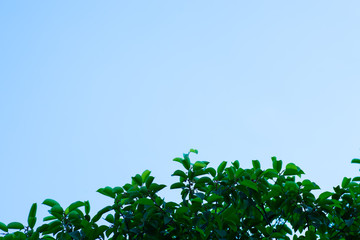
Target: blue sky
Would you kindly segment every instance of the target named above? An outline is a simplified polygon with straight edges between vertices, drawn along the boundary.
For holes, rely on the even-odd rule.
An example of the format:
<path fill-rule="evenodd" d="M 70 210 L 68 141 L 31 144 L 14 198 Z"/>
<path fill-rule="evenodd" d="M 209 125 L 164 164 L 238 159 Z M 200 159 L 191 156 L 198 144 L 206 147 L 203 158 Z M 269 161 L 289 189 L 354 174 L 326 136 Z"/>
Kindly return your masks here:
<path fill-rule="evenodd" d="M 359 175 L 358 167 L 350 164 L 351 159 L 360 156 L 360 113 L 359 109 L 360 71 L 359 1 L 353 1 L 159 1 L 12 1 L 0 1 L 0 133 L 1 189 L 0 222 L 25 221 L 32 202 L 40 203 L 46 198 L 53 198 L 65 206 L 77 200 L 90 200 L 93 212 L 112 202 L 95 192 L 98 188 L 106 186 L 123 186 L 135 174 L 149 168 L 159 183 L 170 184 L 177 179 L 170 176 L 179 166 L 171 160 L 192 148 L 197 148 L 200 154 L 193 159 L 210 161 L 213 167 L 224 161 L 239 160 L 242 167 L 250 167 L 252 159 L 259 159 L 264 167 L 271 167 L 271 156 L 276 156 L 286 163 L 295 162 L 306 172 L 305 177 L 317 182 L 325 191 L 339 184 L 344 176 L 353 177 Z M 161 193 L 168 200 L 176 199 L 178 193 L 166 190 Z M 47 208 L 39 205 L 39 216 L 45 216 Z"/>

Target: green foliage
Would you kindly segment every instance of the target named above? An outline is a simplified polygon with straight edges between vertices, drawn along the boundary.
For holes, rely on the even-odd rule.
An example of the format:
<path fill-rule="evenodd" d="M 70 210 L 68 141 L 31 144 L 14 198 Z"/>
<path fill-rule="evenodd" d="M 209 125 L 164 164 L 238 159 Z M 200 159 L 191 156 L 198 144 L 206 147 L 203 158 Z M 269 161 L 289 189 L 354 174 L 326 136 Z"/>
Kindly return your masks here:
<path fill-rule="evenodd" d="M 317 198 L 312 192 L 321 188 L 309 179 L 299 180 L 304 173 L 297 165 L 290 163 L 282 170 L 282 161 L 272 157 L 272 168 L 262 169 L 259 160 L 253 160 L 251 169 L 241 168 L 238 160 L 229 164 L 225 161 L 221 162 L 217 168 L 209 167 L 209 162 L 203 161 L 190 162 L 190 154 L 198 154 L 197 149 L 190 149 L 189 153 L 173 160 L 182 166 L 171 175 L 178 179 L 169 188 L 178 190 L 182 199 L 178 202 L 167 202 L 158 193 L 167 186 L 153 182 L 154 178 L 148 170 L 131 178 L 131 182 L 121 187 L 106 187 L 96 190 L 101 194 L 112 199 L 113 204 L 104 207 L 93 216 L 90 216 L 90 201 L 77 201 L 64 208 L 54 199 L 45 199 L 43 205 L 49 207 L 49 215 L 44 218 L 42 225 L 35 228 L 37 207 L 36 202 L 31 206 L 26 226 L 19 222 L 4 223 L 0 221 L 0 239 L 115 239 L 225 239 L 329 239 L 360 239 L 360 184 L 360 177 L 350 178 L 344 177 L 340 185 L 335 187 L 333 192 L 322 192 Z M 360 159 L 353 159 L 351 163 L 360 163 Z"/>

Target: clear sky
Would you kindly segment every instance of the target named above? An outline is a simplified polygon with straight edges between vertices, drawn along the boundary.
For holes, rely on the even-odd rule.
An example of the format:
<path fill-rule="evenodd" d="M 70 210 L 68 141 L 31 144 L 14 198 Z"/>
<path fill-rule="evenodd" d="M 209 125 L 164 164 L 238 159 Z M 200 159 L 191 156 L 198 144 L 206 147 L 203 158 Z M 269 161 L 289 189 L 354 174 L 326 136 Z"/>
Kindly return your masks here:
<path fill-rule="evenodd" d="M 295 162 L 306 172 L 305 177 L 317 182 L 325 191 L 341 183 L 343 176 L 352 177 L 359 175 L 358 166 L 350 164 L 351 159 L 360 156 L 360 27 L 360 2 L 323 0 L 311 1 L 239 1 L 184 0 L 172 1 L 91 1 L 38 1 L 2 0 L 0 4 L 0 175 L 0 222 L 25 221 L 32 202 L 40 203 L 46 198 L 53 198 L 65 206 L 77 200 L 90 200 L 94 212 L 112 201 L 95 192 L 98 188 L 108 186 L 121 186 L 130 181 L 132 176 L 146 169 L 151 170 L 157 182 L 169 185 L 178 178 L 169 176 L 180 166 L 171 160 L 194 147 L 200 151 L 195 159 L 210 161 L 213 167 L 224 161 L 239 160 L 242 167 L 250 167 L 252 159 L 259 159 L 264 167 L 271 167 L 271 156 L 276 156 L 286 163 Z M 168 200 L 175 199 L 178 193 L 166 190 L 161 193 Z M 44 216 L 48 207 L 38 205 L 40 216 Z"/>

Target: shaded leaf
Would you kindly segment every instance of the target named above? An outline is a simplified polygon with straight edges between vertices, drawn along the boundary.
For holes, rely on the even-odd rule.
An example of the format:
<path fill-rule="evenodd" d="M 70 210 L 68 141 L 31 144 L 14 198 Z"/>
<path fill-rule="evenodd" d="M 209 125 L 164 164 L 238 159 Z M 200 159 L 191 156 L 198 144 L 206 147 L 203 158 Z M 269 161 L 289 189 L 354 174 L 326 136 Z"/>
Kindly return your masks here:
<path fill-rule="evenodd" d="M 239 183 L 242 185 L 248 187 L 256 191 L 258 191 L 258 189 L 257 184 L 253 182 L 250 180 L 244 180 Z"/>
<path fill-rule="evenodd" d="M 170 187 L 170 189 L 174 189 L 181 188 L 185 187 L 185 184 L 180 182 L 179 182 L 172 184 Z"/>

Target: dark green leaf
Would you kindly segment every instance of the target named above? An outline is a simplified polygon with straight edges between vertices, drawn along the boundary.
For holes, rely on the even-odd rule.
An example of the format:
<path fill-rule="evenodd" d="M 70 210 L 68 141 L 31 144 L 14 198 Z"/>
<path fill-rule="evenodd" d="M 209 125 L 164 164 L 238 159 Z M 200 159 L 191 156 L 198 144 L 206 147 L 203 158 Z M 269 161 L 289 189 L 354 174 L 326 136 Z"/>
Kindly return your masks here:
<path fill-rule="evenodd" d="M 60 205 L 55 205 L 50 209 L 50 213 L 54 213 L 63 214 L 64 210 L 63 209 Z"/>
<path fill-rule="evenodd" d="M 104 213 L 108 212 L 112 210 L 112 207 L 110 206 L 106 206 L 108 207 L 105 207 L 98 212 L 92 219 L 91 222 L 94 223 L 98 221 Z"/>
<path fill-rule="evenodd" d="M 351 180 L 354 181 L 360 181 L 360 177 L 355 177 Z"/>
<path fill-rule="evenodd" d="M 43 220 L 43 221 L 47 221 L 54 220 L 57 218 L 53 216 L 46 216 L 48 217 L 44 217 Z"/>
<path fill-rule="evenodd" d="M 228 162 L 224 161 L 221 163 L 220 164 L 217 169 L 217 173 L 219 174 L 223 173 L 224 170 L 227 164 L 227 163 Z"/>
<path fill-rule="evenodd" d="M 253 182 L 250 180 L 243 180 L 245 181 L 241 181 L 240 184 L 244 186 L 248 187 L 256 191 L 258 191 L 258 189 L 257 184 Z"/>
<path fill-rule="evenodd" d="M 211 176 L 215 177 L 216 175 L 216 170 L 214 168 L 210 167 L 204 170 L 206 171 L 206 172 L 211 174 Z"/>
<path fill-rule="evenodd" d="M 28 226 L 32 229 L 33 229 L 36 223 L 37 218 L 35 217 L 28 217 Z"/>
<path fill-rule="evenodd" d="M 152 185 L 152 183 L 154 179 L 154 177 L 153 176 L 149 176 L 146 181 L 146 186 L 149 190 L 151 183 Z"/>
<path fill-rule="evenodd" d="M 135 186 L 136 185 L 141 186 L 142 184 L 142 177 L 138 174 L 134 177 L 132 177 L 133 183 L 131 184 Z"/>
<path fill-rule="evenodd" d="M 344 177 L 342 181 L 342 185 L 341 183 L 342 188 L 346 188 L 349 184 L 351 180 L 351 178 Z"/>
<path fill-rule="evenodd" d="M 35 203 L 31 205 L 30 211 L 28 217 L 28 226 L 32 229 L 34 226 L 36 222 L 36 218 L 37 204 Z"/>
<path fill-rule="evenodd" d="M 360 159 L 355 158 L 353 159 L 352 159 L 351 163 L 353 163 L 360 164 Z"/>
<path fill-rule="evenodd" d="M 24 225 L 22 223 L 18 222 L 12 222 L 8 224 L 7 227 L 9 229 L 20 229 L 18 230 L 24 229 Z"/>
<path fill-rule="evenodd" d="M 65 214 L 67 214 L 72 211 L 80 207 L 84 206 L 84 202 L 78 201 L 77 201 L 73 203 L 65 210 Z"/>
<path fill-rule="evenodd" d="M 115 222 L 114 215 L 112 214 L 108 214 L 105 218 L 106 221 L 110 223 L 114 223 Z"/>
<path fill-rule="evenodd" d="M 8 232 L 8 228 L 4 223 L 0 222 L 0 230 L 5 231 L 3 232 Z"/>
<path fill-rule="evenodd" d="M 232 164 L 237 170 L 240 166 L 240 164 L 238 160 L 235 160 Z"/>
<path fill-rule="evenodd" d="M 121 187 L 114 187 L 112 190 L 112 192 L 116 194 L 120 194 L 124 192 L 124 189 Z"/>
<path fill-rule="evenodd" d="M 260 162 L 257 160 L 252 160 L 252 164 L 254 169 L 260 169 L 261 167 Z"/>
<path fill-rule="evenodd" d="M 278 177 L 278 172 L 276 170 L 272 169 L 269 169 L 265 170 L 262 174 L 263 176 L 267 178 L 271 178 Z"/>
<path fill-rule="evenodd" d="M 58 202 L 52 199 L 45 199 L 42 204 L 52 207 L 56 205 L 60 205 Z"/>
<path fill-rule="evenodd" d="M 184 172 L 180 170 L 176 170 L 172 175 L 173 176 L 180 176 L 186 178 L 187 178 L 187 176 Z"/>
<path fill-rule="evenodd" d="M 208 177 L 202 177 L 195 182 L 197 183 L 209 183 L 213 181 Z"/>
<path fill-rule="evenodd" d="M 90 205 L 89 201 L 84 201 L 85 210 L 85 214 L 87 214 L 87 216 L 90 212 Z"/>
<path fill-rule="evenodd" d="M 213 194 L 207 198 L 206 201 L 209 203 L 211 203 L 215 201 L 219 201 L 219 200 L 223 199 L 223 197 L 216 194 Z"/>
<path fill-rule="evenodd" d="M 328 198 L 334 194 L 332 193 L 327 191 L 322 193 L 321 193 L 318 198 L 319 200 L 323 200 Z"/>
<path fill-rule="evenodd" d="M 190 159 L 188 155 L 189 154 L 184 154 L 184 160 L 182 162 L 183 165 L 186 170 L 189 170 L 191 165 L 190 163 Z"/>
<path fill-rule="evenodd" d="M 27 216 L 32 217 L 36 217 L 37 205 L 36 203 L 33 203 L 30 209 L 29 215 Z"/>
<path fill-rule="evenodd" d="M 158 192 L 159 191 L 166 187 L 166 185 L 162 184 L 158 185 L 160 184 L 152 183 L 149 188 L 150 191 Z"/>
<path fill-rule="evenodd" d="M 240 168 L 238 169 L 237 169 L 235 173 L 235 177 L 238 178 L 241 176 L 244 171 L 244 169 Z"/>
<path fill-rule="evenodd" d="M 114 193 L 112 188 L 108 186 L 104 187 L 106 188 L 101 188 L 96 191 L 99 192 L 101 194 L 111 198 L 115 198 L 115 193 Z"/>
<path fill-rule="evenodd" d="M 170 187 L 170 189 L 174 189 L 181 188 L 185 187 L 185 184 L 180 182 L 179 182 L 172 184 Z"/>
<path fill-rule="evenodd" d="M 154 204 L 153 200 L 146 198 L 141 198 L 137 200 L 136 203 L 144 205 L 148 205 L 153 206 Z"/>

